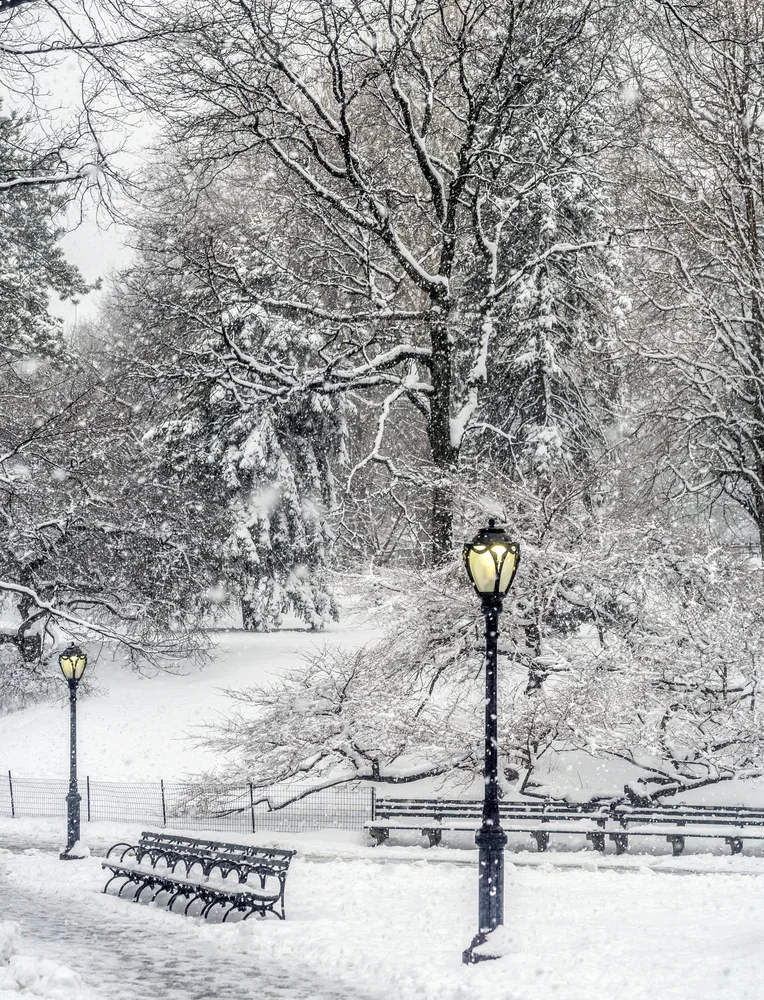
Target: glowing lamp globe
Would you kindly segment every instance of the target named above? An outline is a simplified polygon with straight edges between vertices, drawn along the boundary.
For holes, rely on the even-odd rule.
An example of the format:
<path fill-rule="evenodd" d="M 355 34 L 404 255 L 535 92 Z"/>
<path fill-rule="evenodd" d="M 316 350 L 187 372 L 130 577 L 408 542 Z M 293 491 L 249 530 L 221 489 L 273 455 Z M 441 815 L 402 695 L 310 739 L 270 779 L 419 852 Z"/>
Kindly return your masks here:
<path fill-rule="evenodd" d="M 502 527 L 496 525 L 495 519 L 489 519 L 488 527 L 481 529 L 472 541 L 465 543 L 463 550 L 463 559 L 468 576 L 478 595 L 485 599 L 501 600 L 509 590 L 519 565 L 520 555 L 519 544 L 511 540 Z"/>
<path fill-rule="evenodd" d="M 71 645 L 59 654 L 59 664 L 63 674 L 67 681 L 72 681 L 79 682 L 84 672 L 87 662 L 87 656 L 77 645 Z"/>

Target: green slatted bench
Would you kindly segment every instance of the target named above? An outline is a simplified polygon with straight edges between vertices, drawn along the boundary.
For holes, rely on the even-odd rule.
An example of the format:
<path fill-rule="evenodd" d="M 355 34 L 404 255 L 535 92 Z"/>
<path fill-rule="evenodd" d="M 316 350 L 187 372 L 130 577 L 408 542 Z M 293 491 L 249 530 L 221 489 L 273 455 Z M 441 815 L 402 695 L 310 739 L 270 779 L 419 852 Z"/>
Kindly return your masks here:
<path fill-rule="evenodd" d="M 197 915 L 206 918 L 218 906 L 224 907 L 222 921 L 237 912 L 244 920 L 255 913 L 263 917 L 270 913 L 285 920 L 284 900 L 286 877 L 294 851 L 233 844 L 147 831 L 142 833 L 138 844 L 119 843 L 110 848 L 102 867 L 112 872 L 103 891 L 121 882 L 117 896 L 131 887 L 136 903 L 148 893 L 151 902 L 164 895 L 167 908 L 173 911 L 179 899 L 186 916 L 197 903 Z"/>
<path fill-rule="evenodd" d="M 724 840 L 732 854 L 742 853 L 744 841 L 764 841 L 764 809 L 740 806 L 711 806 L 680 803 L 641 807 L 624 804 L 573 804 L 556 800 L 539 800 L 530 802 L 504 801 L 500 804 L 501 824 L 506 833 L 527 834 L 534 840 L 539 851 L 547 850 L 551 835 L 583 834 L 599 852 L 605 852 L 607 840 L 613 844 L 618 855 L 628 850 L 630 836 L 661 837 L 671 844 L 673 855 L 682 854 L 687 838 Z M 372 818 L 364 824 L 375 845 L 385 843 L 392 831 L 419 831 L 427 837 L 429 846 L 439 845 L 443 832 L 476 832 L 482 822 L 482 801 L 462 799 L 412 799 L 375 797 Z"/>

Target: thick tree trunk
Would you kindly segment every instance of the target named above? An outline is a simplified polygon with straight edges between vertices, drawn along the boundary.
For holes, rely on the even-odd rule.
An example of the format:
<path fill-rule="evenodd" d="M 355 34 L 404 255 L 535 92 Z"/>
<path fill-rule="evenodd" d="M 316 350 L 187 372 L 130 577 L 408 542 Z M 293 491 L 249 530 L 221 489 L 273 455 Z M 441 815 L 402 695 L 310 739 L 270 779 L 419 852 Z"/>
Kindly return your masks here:
<path fill-rule="evenodd" d="M 760 554 L 762 562 L 762 566 L 764 569 L 764 493 L 758 490 L 755 499 L 755 505 L 757 525 Z"/>
<path fill-rule="evenodd" d="M 454 482 L 458 459 L 458 448 L 452 441 L 451 432 L 452 362 L 452 352 L 448 334 L 448 301 L 444 298 L 434 302 L 430 318 L 432 396 L 428 431 L 432 458 L 436 468 L 436 479 L 432 491 L 431 523 L 433 564 L 437 565 L 448 558 L 453 548 Z"/>
<path fill-rule="evenodd" d="M 441 563 L 447 559 L 453 548 L 453 521 L 454 489 L 449 479 L 445 478 L 434 486 L 432 491 L 431 522 L 432 544 L 432 557 L 434 566 Z"/>
<path fill-rule="evenodd" d="M 34 601 L 23 594 L 19 601 L 19 613 L 22 620 L 18 630 L 16 644 L 24 662 L 29 663 L 40 661 L 42 654 L 42 638 L 39 632 L 35 630 L 37 621 L 41 616 Z M 23 584 L 29 586 L 33 585 L 31 580 L 23 579 Z"/>
<path fill-rule="evenodd" d="M 525 691 L 526 696 L 532 696 L 541 691 L 549 673 L 539 662 L 541 651 L 541 634 L 538 624 L 538 609 L 535 609 L 534 620 L 524 627 L 526 645 L 530 658 L 527 683 Z"/>
<path fill-rule="evenodd" d="M 761 383 L 764 376 L 764 360 L 761 335 L 764 330 L 764 316 L 758 291 L 761 267 L 761 252 L 757 203 L 754 193 L 758 166 L 751 149 L 750 125 L 744 116 L 741 122 L 741 138 L 744 155 L 743 160 L 744 173 L 743 184 L 748 243 L 747 247 L 751 268 L 750 281 L 751 293 L 750 306 L 752 322 L 748 328 L 748 341 L 751 353 L 756 363 L 759 387 L 755 404 L 759 433 L 754 440 L 757 456 L 756 466 L 758 483 L 754 488 L 754 508 L 762 562 L 764 566 L 764 441 L 760 432 L 764 424 L 764 401 L 761 390 Z M 746 46 L 745 55 L 746 71 L 751 63 Z"/>

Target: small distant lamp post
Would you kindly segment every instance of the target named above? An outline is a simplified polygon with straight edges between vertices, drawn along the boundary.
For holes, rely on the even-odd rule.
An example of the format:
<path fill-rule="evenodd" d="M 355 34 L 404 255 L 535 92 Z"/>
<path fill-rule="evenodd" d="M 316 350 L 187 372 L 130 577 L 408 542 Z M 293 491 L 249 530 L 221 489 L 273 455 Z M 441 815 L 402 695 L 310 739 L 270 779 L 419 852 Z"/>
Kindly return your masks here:
<path fill-rule="evenodd" d="M 76 709 L 77 688 L 87 664 L 87 656 L 77 645 L 71 645 L 60 654 L 59 663 L 63 674 L 69 686 L 70 706 L 70 775 L 69 790 L 66 797 L 67 805 L 67 845 L 65 851 L 59 855 L 62 860 L 72 860 L 78 857 L 70 852 L 80 839 L 80 806 L 81 796 L 78 791 L 77 774 Z"/>
<path fill-rule="evenodd" d="M 479 848 L 479 929 L 469 948 L 463 952 L 463 962 L 468 965 L 489 957 L 473 950 L 486 941 L 486 935 L 503 923 L 504 849 L 507 838 L 500 825 L 498 783 L 497 672 L 498 618 L 503 606 L 503 599 L 511 586 L 519 564 L 520 552 L 518 543 L 511 541 L 502 528 L 491 518 L 488 527 L 481 529 L 473 541 L 464 544 L 463 557 L 467 574 L 481 600 L 485 623 L 486 646 L 485 663 L 485 729 L 484 796 L 482 824 L 476 835 L 476 842 Z"/>

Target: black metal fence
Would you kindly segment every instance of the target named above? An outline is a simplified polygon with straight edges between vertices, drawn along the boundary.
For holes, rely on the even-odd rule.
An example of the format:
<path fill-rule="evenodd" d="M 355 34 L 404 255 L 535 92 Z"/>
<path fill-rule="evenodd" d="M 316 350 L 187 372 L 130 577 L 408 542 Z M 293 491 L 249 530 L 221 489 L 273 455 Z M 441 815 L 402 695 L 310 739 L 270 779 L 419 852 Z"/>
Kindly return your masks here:
<path fill-rule="evenodd" d="M 328 828 L 360 831 L 373 812 L 373 790 L 358 783 L 347 784 L 313 791 L 309 785 L 284 785 L 258 789 L 251 785 L 220 785 L 211 783 L 165 782 L 122 783 L 96 780 L 86 776 L 80 783 L 82 820 L 144 823 L 152 825 L 231 832 L 253 832 L 260 831 L 300 832 Z M 0 781 L 0 816 L 65 818 L 68 783 L 65 779 L 41 779 L 14 776 L 9 770 L 6 780 Z"/>

